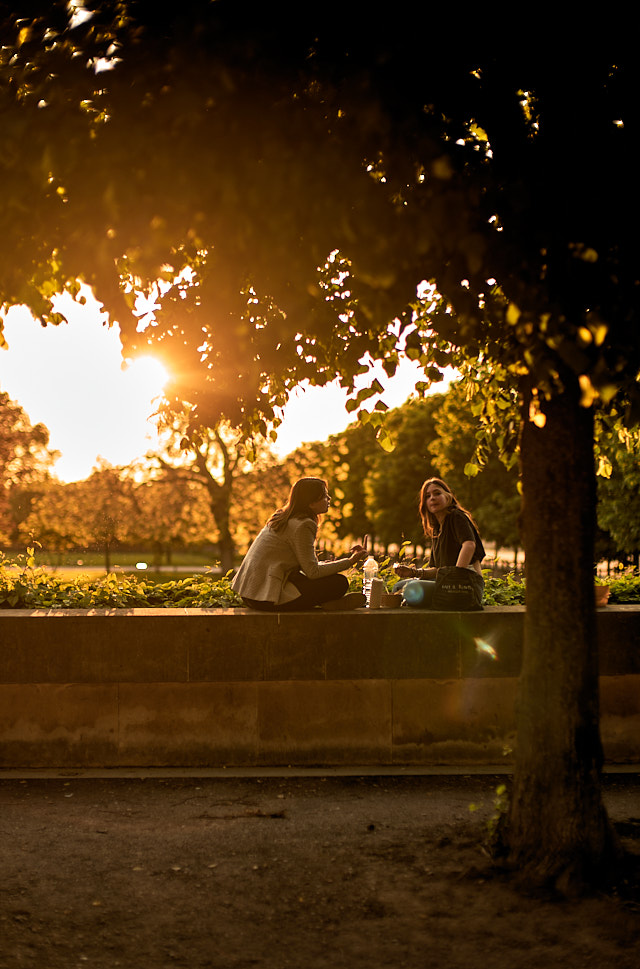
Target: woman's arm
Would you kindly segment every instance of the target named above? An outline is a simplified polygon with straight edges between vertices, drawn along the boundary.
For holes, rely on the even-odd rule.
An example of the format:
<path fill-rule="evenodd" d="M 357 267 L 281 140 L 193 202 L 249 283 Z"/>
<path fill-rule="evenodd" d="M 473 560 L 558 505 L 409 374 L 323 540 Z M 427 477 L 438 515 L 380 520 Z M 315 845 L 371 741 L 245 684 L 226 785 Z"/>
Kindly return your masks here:
<path fill-rule="evenodd" d="M 332 561 L 322 562 L 318 561 L 315 550 L 315 541 L 317 533 L 317 526 L 309 519 L 304 519 L 294 528 L 291 542 L 300 570 L 310 579 L 315 579 L 322 575 L 329 575 L 344 571 L 357 563 L 367 555 L 366 551 L 359 546 L 355 546 L 350 556 Z"/>
<path fill-rule="evenodd" d="M 431 567 L 420 569 L 414 567 L 401 565 L 396 565 L 394 568 L 395 574 L 402 578 L 412 578 L 432 580 L 436 578 L 437 572 L 437 568 Z M 476 550 L 476 544 L 474 540 L 466 540 L 462 542 L 455 564 L 457 567 L 464 568 L 472 567 L 471 563 Z"/>
<path fill-rule="evenodd" d="M 434 579 L 436 578 L 437 569 L 433 568 L 419 569 L 414 567 L 401 565 L 395 565 L 394 570 L 397 576 L 401 578 Z"/>
<path fill-rule="evenodd" d="M 456 562 L 456 566 L 462 568 L 466 568 L 470 567 L 476 548 L 476 543 L 472 540 L 467 540 L 462 543 L 458 557 Z"/>

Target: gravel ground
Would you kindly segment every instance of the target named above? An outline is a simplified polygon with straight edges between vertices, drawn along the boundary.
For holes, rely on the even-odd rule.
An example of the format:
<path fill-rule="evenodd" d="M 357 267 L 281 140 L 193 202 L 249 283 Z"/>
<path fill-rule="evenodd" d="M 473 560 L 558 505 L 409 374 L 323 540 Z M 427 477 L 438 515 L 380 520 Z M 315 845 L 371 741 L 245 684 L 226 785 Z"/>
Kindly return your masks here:
<path fill-rule="evenodd" d="M 0 773 L 2 876 L 0 884 L 0 969 L 34 966 L 50 969 L 137 967 L 290 967 L 453 969 L 499 964 L 515 969 L 607 967 L 637 969 L 640 938 L 640 882 L 629 878 L 612 893 L 569 902 L 519 894 L 504 876 L 492 872 L 483 843 L 497 787 L 506 777 L 492 774 L 346 775 L 317 772 L 235 776 L 158 774 L 92 776 L 82 772 L 18 776 Z M 640 773 L 615 773 L 606 776 L 606 806 L 627 848 L 640 856 Z"/>

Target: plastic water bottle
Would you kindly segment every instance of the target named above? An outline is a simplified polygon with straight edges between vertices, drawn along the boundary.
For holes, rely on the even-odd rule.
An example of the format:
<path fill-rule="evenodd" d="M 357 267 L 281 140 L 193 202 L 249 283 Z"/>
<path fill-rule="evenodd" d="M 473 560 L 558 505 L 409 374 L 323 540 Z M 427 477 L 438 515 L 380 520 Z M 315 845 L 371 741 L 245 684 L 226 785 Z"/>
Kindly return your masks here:
<path fill-rule="evenodd" d="M 370 555 L 363 564 L 363 591 L 365 595 L 367 604 L 368 606 L 370 603 L 371 589 L 373 579 L 377 578 L 378 570 L 378 565 L 374 557 Z"/>

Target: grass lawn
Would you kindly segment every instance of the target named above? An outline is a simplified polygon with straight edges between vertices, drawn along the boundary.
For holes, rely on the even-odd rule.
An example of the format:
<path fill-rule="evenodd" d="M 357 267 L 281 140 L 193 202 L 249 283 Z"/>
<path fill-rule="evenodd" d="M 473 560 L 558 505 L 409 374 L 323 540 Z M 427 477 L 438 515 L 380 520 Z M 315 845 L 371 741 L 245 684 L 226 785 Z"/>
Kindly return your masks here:
<path fill-rule="evenodd" d="M 87 569 L 105 571 L 105 557 L 103 552 L 90 550 L 69 552 L 58 554 L 50 553 L 36 549 L 36 562 L 38 566 L 59 569 L 73 568 L 86 571 Z M 193 567 L 198 570 L 216 566 L 217 561 L 214 555 L 206 552 L 190 551 L 176 551 L 172 555 L 170 564 L 162 563 L 162 569 Z M 110 554 L 110 566 L 129 571 L 136 572 L 137 563 L 146 563 L 149 571 L 154 570 L 154 556 L 152 551 L 115 551 Z M 7 558 L 15 558 L 14 555 L 7 554 Z"/>
<path fill-rule="evenodd" d="M 196 575 L 210 574 L 216 577 L 221 576 L 221 571 L 215 567 L 210 568 L 206 566 L 193 565 L 175 566 L 165 566 L 158 570 L 150 568 L 144 570 L 129 566 L 112 566 L 111 574 L 126 577 L 133 577 L 146 582 L 154 582 L 163 583 L 180 580 Z M 44 566 L 45 570 L 62 579 L 74 580 L 78 577 L 86 577 L 91 580 L 100 578 L 106 575 L 104 564 L 94 566 L 89 565 L 77 566 Z"/>

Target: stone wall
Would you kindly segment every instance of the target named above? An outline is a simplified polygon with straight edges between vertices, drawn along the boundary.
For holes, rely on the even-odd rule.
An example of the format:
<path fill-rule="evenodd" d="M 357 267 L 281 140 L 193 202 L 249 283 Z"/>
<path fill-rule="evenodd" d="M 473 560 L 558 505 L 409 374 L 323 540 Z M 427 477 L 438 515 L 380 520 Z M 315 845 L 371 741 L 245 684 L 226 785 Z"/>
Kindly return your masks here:
<path fill-rule="evenodd" d="M 147 609 L 79 611 L 0 611 L 0 768 L 165 766 L 186 767 L 312 765 L 316 766 L 508 764 L 515 736 L 515 703 L 521 658 L 524 608 L 487 607 L 483 612 L 462 614 L 396 610 L 325 613 L 260 614 L 246 610 Z M 600 645 L 601 729 L 608 763 L 640 763 L 640 606 L 610 606 L 597 612 Z"/>

